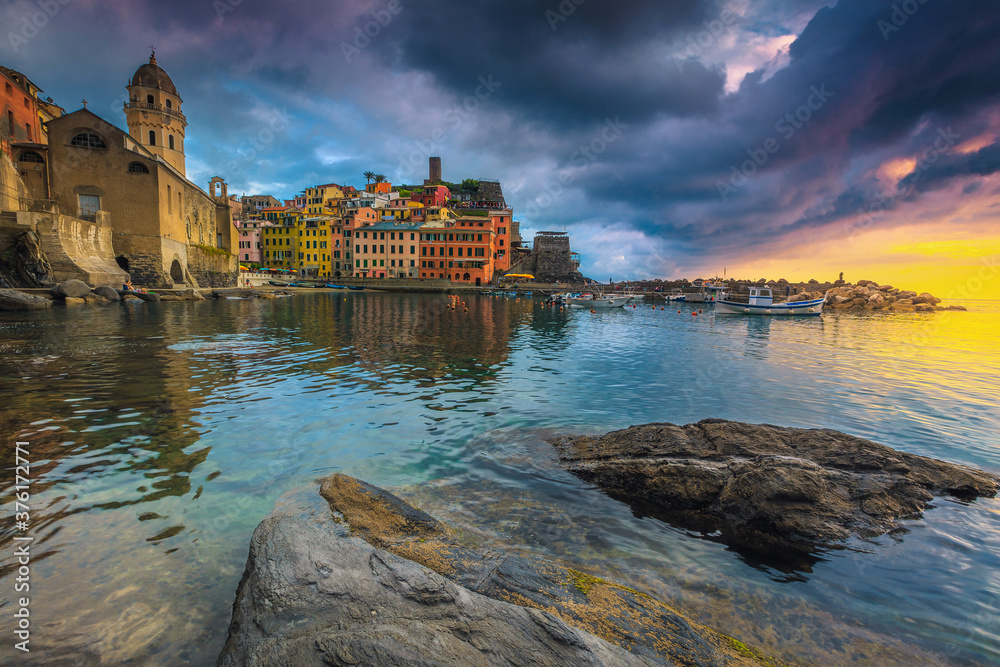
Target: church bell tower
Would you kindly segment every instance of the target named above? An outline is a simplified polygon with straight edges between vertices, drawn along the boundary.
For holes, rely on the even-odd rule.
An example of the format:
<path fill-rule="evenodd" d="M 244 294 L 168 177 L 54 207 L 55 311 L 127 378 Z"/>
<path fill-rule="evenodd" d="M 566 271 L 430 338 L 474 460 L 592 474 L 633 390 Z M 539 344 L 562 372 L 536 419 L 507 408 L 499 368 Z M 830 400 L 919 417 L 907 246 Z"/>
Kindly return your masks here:
<path fill-rule="evenodd" d="M 184 146 L 186 119 L 181 110 L 182 101 L 172 81 L 165 71 L 157 65 L 154 50 L 148 62 L 137 69 L 127 87 L 129 99 L 124 108 L 129 134 L 137 141 L 149 150 L 160 157 L 186 177 Z"/>

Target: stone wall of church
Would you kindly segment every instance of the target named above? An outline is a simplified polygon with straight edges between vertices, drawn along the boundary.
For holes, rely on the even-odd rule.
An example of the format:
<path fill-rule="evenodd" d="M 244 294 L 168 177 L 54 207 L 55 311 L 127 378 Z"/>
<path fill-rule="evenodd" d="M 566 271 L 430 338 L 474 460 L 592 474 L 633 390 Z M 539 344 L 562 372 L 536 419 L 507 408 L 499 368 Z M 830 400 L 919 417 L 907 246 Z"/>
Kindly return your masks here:
<path fill-rule="evenodd" d="M 112 228 L 104 224 L 90 222 L 51 212 L 30 212 L 22 211 L 0 219 L 0 249 L 10 247 L 18 236 L 26 231 L 33 232 L 37 237 L 40 249 L 51 268 L 50 278 L 56 283 L 69 279 L 81 280 L 92 286 L 107 285 L 118 287 L 129 279 L 129 274 L 120 269 L 114 258 Z"/>
<path fill-rule="evenodd" d="M 21 207 L 21 202 L 28 196 L 26 187 L 19 175 L 18 170 L 6 153 L 0 151 L 0 211 L 18 211 Z"/>
<path fill-rule="evenodd" d="M 188 259 L 188 270 L 200 287 L 231 287 L 237 285 L 238 277 L 238 261 L 236 255 L 210 247 L 202 248 L 195 245 L 189 248 Z"/>

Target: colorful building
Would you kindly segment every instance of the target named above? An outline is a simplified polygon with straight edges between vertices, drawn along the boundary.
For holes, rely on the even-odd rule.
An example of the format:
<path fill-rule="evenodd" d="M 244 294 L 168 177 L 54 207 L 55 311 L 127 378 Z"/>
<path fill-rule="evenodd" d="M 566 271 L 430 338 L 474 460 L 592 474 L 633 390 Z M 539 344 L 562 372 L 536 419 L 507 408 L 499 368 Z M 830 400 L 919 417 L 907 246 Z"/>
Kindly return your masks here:
<path fill-rule="evenodd" d="M 324 210 L 324 205 L 330 200 L 335 200 L 342 199 L 344 195 L 343 189 L 338 184 L 327 184 L 314 186 L 305 190 L 305 212 L 310 215 L 325 215 L 328 211 Z"/>
<path fill-rule="evenodd" d="M 468 216 L 443 221 L 444 227 L 434 227 L 432 223 L 425 224 L 420 231 L 420 278 L 449 279 L 456 282 L 480 285 L 491 283 L 498 274 L 510 268 L 510 254 L 511 210 L 490 211 L 488 217 Z"/>
<path fill-rule="evenodd" d="M 261 227 L 272 226 L 272 222 L 261 220 L 240 220 L 235 221 L 239 234 L 239 245 L 238 250 L 240 263 L 252 263 L 263 264 L 262 237 Z"/>
<path fill-rule="evenodd" d="M 445 207 L 451 197 L 450 190 L 446 186 L 440 185 L 428 185 L 422 187 L 419 192 L 415 192 L 411 195 L 411 199 L 421 203 L 426 207 Z"/>
<path fill-rule="evenodd" d="M 37 93 L 42 91 L 20 72 L 4 67 L 0 67 L 0 119 L 0 150 L 11 156 L 11 143 L 40 144 L 44 141 L 37 99 Z"/>
<path fill-rule="evenodd" d="M 376 278 L 419 278 L 419 255 L 421 224 L 410 222 L 384 222 L 354 230 L 354 272 L 356 276 Z"/>

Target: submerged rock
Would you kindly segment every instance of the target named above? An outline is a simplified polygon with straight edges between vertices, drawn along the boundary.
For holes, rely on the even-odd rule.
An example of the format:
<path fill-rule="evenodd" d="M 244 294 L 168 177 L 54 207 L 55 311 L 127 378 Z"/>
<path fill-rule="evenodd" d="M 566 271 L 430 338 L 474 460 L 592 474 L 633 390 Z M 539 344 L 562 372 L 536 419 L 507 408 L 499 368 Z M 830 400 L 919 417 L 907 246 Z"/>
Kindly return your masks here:
<path fill-rule="evenodd" d="M 296 664 L 421 665 L 759 665 L 764 658 L 736 641 L 697 624 L 649 596 L 542 559 L 461 545 L 445 525 L 387 492 L 342 474 L 324 478 L 320 491 L 335 512 L 319 519 L 291 516 L 267 518 L 255 531 L 245 572 L 238 590 L 230 633 L 218 665 Z"/>
<path fill-rule="evenodd" d="M 872 537 L 897 529 L 900 517 L 918 517 L 935 495 L 950 495 L 963 500 L 996 496 L 1000 479 L 982 471 L 906 453 L 830 429 L 799 429 L 710 419 L 682 426 L 662 422 L 637 426 L 595 437 L 570 437 L 555 441 L 562 463 L 575 475 L 604 489 L 613 497 L 631 504 L 634 510 L 686 528 L 721 532 L 721 542 L 763 553 L 791 548 L 808 551 L 841 542 L 851 536 Z"/>

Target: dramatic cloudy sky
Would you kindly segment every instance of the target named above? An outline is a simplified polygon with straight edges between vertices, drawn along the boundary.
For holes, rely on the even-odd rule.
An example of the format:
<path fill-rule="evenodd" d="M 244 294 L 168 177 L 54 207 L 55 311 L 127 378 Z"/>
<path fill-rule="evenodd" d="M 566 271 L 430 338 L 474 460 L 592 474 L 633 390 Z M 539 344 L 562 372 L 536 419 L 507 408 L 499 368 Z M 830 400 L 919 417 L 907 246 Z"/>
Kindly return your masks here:
<path fill-rule="evenodd" d="M 568 229 L 589 276 L 622 278 L 727 275 L 793 279 L 872 278 L 946 293 L 961 288 L 976 296 L 998 295 L 1000 126 L 1000 4 L 993 0 L 883 2 L 870 0 L 638 0 L 612 3 L 605 0 L 375 0 L 368 2 L 237 0 L 13 0 L 0 7 L 0 63 L 22 70 L 70 112 L 86 97 L 92 110 L 123 127 L 124 84 L 155 43 L 158 60 L 179 87 L 188 121 L 188 175 L 199 184 L 220 173 L 233 191 L 291 197 L 307 185 L 332 181 L 361 185 L 366 169 L 386 174 L 393 183 L 421 182 L 429 155 L 440 155 L 446 179 L 499 178 L 527 237 L 538 229 Z"/>

